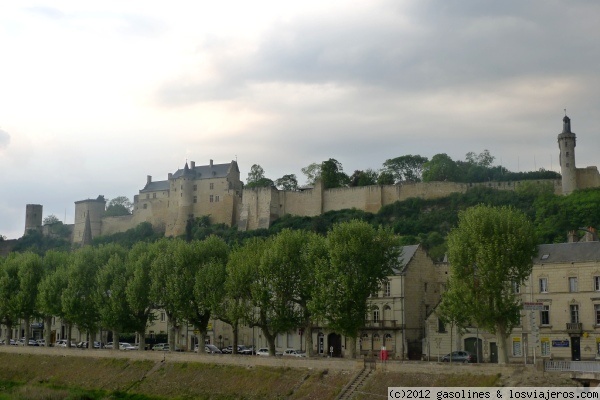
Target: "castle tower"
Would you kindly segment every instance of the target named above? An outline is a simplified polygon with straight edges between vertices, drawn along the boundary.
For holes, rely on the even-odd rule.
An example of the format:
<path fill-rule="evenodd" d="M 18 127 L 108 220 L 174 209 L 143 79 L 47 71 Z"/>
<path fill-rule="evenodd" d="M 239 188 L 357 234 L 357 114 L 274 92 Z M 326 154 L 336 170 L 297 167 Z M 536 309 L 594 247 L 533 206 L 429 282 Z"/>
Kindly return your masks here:
<path fill-rule="evenodd" d="M 30 230 L 37 230 L 41 229 L 42 225 L 42 220 L 43 206 L 36 204 L 26 204 L 26 215 L 24 235 Z"/>
<path fill-rule="evenodd" d="M 558 136 L 558 143 L 560 151 L 559 158 L 561 168 L 562 182 L 562 191 L 564 195 L 566 195 L 577 189 L 577 177 L 575 161 L 575 155 L 576 137 L 575 133 L 571 132 L 570 118 L 566 114 L 563 120 L 563 131 Z"/>
<path fill-rule="evenodd" d="M 73 243 L 84 244 L 84 240 L 89 241 L 93 238 L 101 235 L 102 221 L 106 206 L 106 199 L 101 195 L 96 199 L 90 199 L 78 201 L 75 202 L 75 220 L 73 236 Z M 89 236 L 91 232 L 91 238 Z"/>
<path fill-rule="evenodd" d="M 178 209 L 175 224 L 172 232 L 174 236 L 182 235 L 185 231 L 187 222 L 193 215 L 193 201 L 194 193 L 193 188 L 196 177 L 195 168 L 195 163 L 192 161 L 192 168 L 188 167 L 187 161 L 182 172 L 182 173 L 174 182 L 176 188 L 179 189 Z"/>

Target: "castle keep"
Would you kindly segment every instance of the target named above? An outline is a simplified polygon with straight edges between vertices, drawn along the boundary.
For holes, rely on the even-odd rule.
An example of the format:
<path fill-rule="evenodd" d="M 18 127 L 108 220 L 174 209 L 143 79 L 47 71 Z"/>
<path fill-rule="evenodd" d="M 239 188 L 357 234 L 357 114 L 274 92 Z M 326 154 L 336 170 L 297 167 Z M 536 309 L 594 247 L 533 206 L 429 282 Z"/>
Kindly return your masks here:
<path fill-rule="evenodd" d="M 493 182 L 477 183 L 433 182 L 405 183 L 390 185 L 327 189 L 319 182 L 311 189 L 299 191 L 285 191 L 270 187 L 245 189 L 241 180 L 237 161 L 215 165 L 211 159 L 209 164 L 199 166 L 193 161 L 173 173 L 169 173 L 166 180 L 155 181 L 148 175 L 145 185 L 134 198 L 132 215 L 105 218 L 106 201 L 103 196 L 75 202 L 75 219 L 72 238 L 74 243 L 86 243 L 96 236 L 113 234 L 131 229 L 143 222 L 150 222 L 155 229 L 164 230 L 166 236 L 177 236 L 185 234 L 187 220 L 207 215 L 212 223 L 222 223 L 230 226 L 237 225 L 239 230 L 250 230 L 268 228 L 273 221 L 287 214 L 312 217 L 330 211 L 354 208 L 375 213 L 383 206 L 414 197 L 429 199 L 445 197 L 453 193 L 463 193 L 473 187 L 480 186 L 492 187 L 499 190 L 515 190 L 522 182 Z M 563 130 L 558 136 L 562 180 L 550 181 L 556 194 L 568 194 L 577 189 L 600 187 L 600 176 L 597 167 L 576 168 L 575 163 L 576 134 L 571 131 L 571 121 L 566 115 L 563 119 Z M 42 205 L 26 205 L 26 230 L 41 227 Z"/>

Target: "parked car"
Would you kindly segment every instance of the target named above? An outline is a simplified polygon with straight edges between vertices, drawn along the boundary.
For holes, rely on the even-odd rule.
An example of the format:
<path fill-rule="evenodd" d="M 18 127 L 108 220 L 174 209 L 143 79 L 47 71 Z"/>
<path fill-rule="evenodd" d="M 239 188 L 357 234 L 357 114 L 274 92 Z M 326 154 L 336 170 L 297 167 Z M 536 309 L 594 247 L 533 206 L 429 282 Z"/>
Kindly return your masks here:
<path fill-rule="evenodd" d="M 63 339 L 59 340 L 58 340 L 55 345 L 57 347 L 67 347 L 67 340 Z M 75 348 L 77 345 L 75 342 L 71 341 L 71 347 Z"/>
<path fill-rule="evenodd" d="M 121 342 L 119 346 L 120 350 L 130 351 L 139 349 L 139 346 L 137 345 L 133 345 L 129 343 L 125 342 Z"/>
<path fill-rule="evenodd" d="M 152 350 L 157 351 L 167 351 L 169 350 L 169 346 L 168 343 L 157 343 L 159 344 L 155 344 L 152 348 Z"/>
<path fill-rule="evenodd" d="M 267 348 L 261 348 L 257 350 L 256 355 L 261 356 L 269 356 L 269 349 Z"/>
<path fill-rule="evenodd" d="M 306 352 L 294 349 L 287 349 L 283 352 L 283 356 L 300 357 L 307 357 L 306 354 Z"/>
<path fill-rule="evenodd" d="M 46 342 L 45 339 L 38 339 L 37 342 L 39 346 L 46 346 Z"/>
<path fill-rule="evenodd" d="M 251 355 L 255 354 L 255 350 L 254 346 L 241 346 L 241 350 L 239 349 L 238 348 L 238 353 L 244 355 Z"/>
<path fill-rule="evenodd" d="M 443 362 L 448 362 L 453 361 L 451 362 L 466 363 L 476 363 L 477 359 L 476 355 L 471 353 L 467 351 L 455 351 L 446 355 L 442 359 Z"/>
<path fill-rule="evenodd" d="M 219 348 L 214 345 L 210 344 L 206 344 L 204 347 L 205 352 L 209 354 L 222 354 L 222 352 Z M 198 352 L 198 345 L 196 345 L 194 351 L 197 352 Z"/>

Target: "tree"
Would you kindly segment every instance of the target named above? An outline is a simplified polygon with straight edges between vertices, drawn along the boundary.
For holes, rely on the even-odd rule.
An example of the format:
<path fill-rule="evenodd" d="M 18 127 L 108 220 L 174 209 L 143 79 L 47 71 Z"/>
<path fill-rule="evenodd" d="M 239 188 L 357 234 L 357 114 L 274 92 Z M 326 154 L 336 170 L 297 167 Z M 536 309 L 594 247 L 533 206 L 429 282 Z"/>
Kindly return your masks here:
<path fill-rule="evenodd" d="M 428 161 L 428 158 L 417 155 L 407 155 L 385 160 L 383 164 L 384 171 L 392 174 L 396 182 L 406 181 L 407 182 L 420 182 L 422 178 L 422 174 L 424 166 Z"/>
<path fill-rule="evenodd" d="M 395 182 L 394 175 L 390 172 L 383 170 L 384 171 L 380 171 L 380 172 L 377 179 L 377 184 L 380 185 L 393 185 Z"/>
<path fill-rule="evenodd" d="M 57 223 L 61 222 L 60 221 L 55 215 L 52 214 L 43 219 L 43 225 L 51 225 Z"/>
<path fill-rule="evenodd" d="M 18 266 L 15 260 L 19 255 L 16 253 L 12 253 L 6 258 L 0 257 L 0 323 L 6 326 L 7 332 L 7 343 L 12 337 L 13 328 L 17 323 L 19 318 L 18 305 L 14 294 L 18 292 L 19 286 Z"/>
<path fill-rule="evenodd" d="M 303 168 L 301 168 L 302 173 L 306 176 L 307 180 L 307 185 L 311 185 L 311 186 L 315 185 L 316 181 L 320 179 L 321 175 L 321 164 L 315 163 L 311 163 L 311 164 Z"/>
<path fill-rule="evenodd" d="M 132 212 L 133 206 L 130 200 L 125 196 L 118 196 L 108 202 L 105 213 L 105 216 L 117 216 L 130 215 Z"/>
<path fill-rule="evenodd" d="M 467 313 L 478 326 L 497 335 L 499 355 L 499 363 L 507 363 L 506 339 L 518 323 L 521 306 L 519 297 L 514 294 L 513 285 L 521 285 L 531 272 L 532 266 L 532 258 L 536 252 L 536 241 L 533 225 L 522 212 L 509 207 L 495 207 L 481 205 L 467 209 L 460 213 L 458 226 L 449 233 L 448 240 L 448 253 L 451 271 L 451 283 L 449 289 L 444 295 L 454 299 L 451 303 L 462 303 L 459 308 L 450 306 L 445 318 L 456 318 L 455 312 Z"/>
<path fill-rule="evenodd" d="M 322 162 L 321 167 L 321 176 L 320 178 L 323 184 L 324 189 L 336 188 L 346 186 L 349 184 L 350 180 L 348 176 L 343 172 L 342 166 L 340 162 L 334 159 L 330 158 L 329 160 Z"/>
<path fill-rule="evenodd" d="M 468 152 L 465 157 L 466 161 L 472 164 L 483 167 L 488 168 L 492 166 L 495 157 L 490 154 L 489 150 L 485 149 L 483 152 L 477 155 L 473 152 Z"/>
<path fill-rule="evenodd" d="M 317 262 L 315 276 L 316 284 L 312 299 L 309 303 L 309 307 L 315 315 L 324 319 L 330 328 L 347 336 L 349 340 L 347 349 L 351 358 L 355 357 L 356 341 L 359 331 L 364 325 L 368 297 L 378 290 L 392 272 L 392 267 L 396 265 L 401 252 L 398 239 L 390 230 L 380 228 L 376 229 L 367 223 L 357 220 L 335 225 L 327 236 L 327 245 L 329 260 L 322 259 Z"/>
<path fill-rule="evenodd" d="M 446 154 L 442 153 L 443 154 L 437 154 L 429 161 L 423 165 L 423 170 L 422 177 L 424 182 L 443 181 L 449 181 L 454 182 L 457 180 L 459 171 L 456 163 Z"/>
<path fill-rule="evenodd" d="M 275 186 L 274 182 L 270 179 L 266 178 L 264 170 L 261 166 L 257 164 L 253 164 L 248 174 L 247 183 L 246 187 L 250 188 L 259 187 L 270 187 Z"/>
<path fill-rule="evenodd" d="M 17 314 L 23 321 L 25 326 L 25 344 L 28 346 L 31 321 L 32 318 L 38 316 L 37 304 L 38 286 L 43 274 L 43 269 L 42 260 L 40 256 L 34 253 L 28 252 L 19 255 L 15 260 L 17 261 L 18 279 L 19 285 L 18 290 L 12 295 L 15 297 Z"/>
<path fill-rule="evenodd" d="M 355 170 L 353 174 L 349 179 L 349 187 L 377 185 L 378 176 L 377 172 L 371 169 L 368 169 L 364 171 L 359 170 Z"/>
<path fill-rule="evenodd" d="M 61 251 L 48 251 L 43 258 L 44 274 L 39 285 L 39 291 L 37 299 L 37 306 L 44 320 L 44 338 L 47 344 L 51 343 L 51 325 L 52 317 L 57 317 L 65 321 L 64 313 L 62 309 L 61 296 L 68 284 L 67 277 L 67 267 L 69 263 L 70 253 Z"/>
<path fill-rule="evenodd" d="M 295 174 L 288 174 L 276 180 L 275 181 L 275 185 L 281 190 L 296 191 L 298 188 L 298 182 Z"/>

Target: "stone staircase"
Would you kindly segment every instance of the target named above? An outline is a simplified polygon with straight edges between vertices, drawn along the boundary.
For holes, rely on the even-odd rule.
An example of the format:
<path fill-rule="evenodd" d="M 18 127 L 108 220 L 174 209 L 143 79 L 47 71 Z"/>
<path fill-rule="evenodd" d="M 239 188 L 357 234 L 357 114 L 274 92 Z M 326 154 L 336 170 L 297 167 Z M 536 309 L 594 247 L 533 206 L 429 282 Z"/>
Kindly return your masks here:
<path fill-rule="evenodd" d="M 336 400 L 351 400 L 355 392 L 362 386 L 369 376 L 373 370 L 369 367 L 364 367 L 354 378 L 354 379 L 347 384 L 336 398 Z"/>

